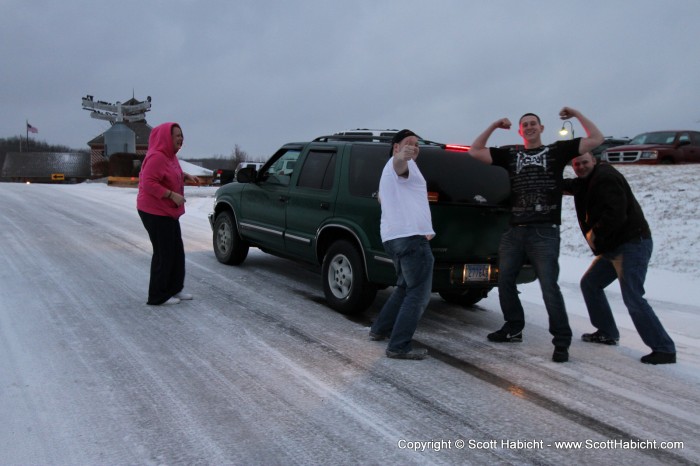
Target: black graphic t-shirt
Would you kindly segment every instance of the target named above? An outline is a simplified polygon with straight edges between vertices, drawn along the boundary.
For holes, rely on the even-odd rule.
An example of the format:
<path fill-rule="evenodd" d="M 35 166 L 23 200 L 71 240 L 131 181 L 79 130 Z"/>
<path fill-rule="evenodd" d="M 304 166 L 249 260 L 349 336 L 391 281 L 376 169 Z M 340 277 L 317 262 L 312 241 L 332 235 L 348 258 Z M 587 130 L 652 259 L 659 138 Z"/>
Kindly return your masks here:
<path fill-rule="evenodd" d="M 490 148 L 493 164 L 505 168 L 509 173 L 511 185 L 511 225 L 517 225 L 539 223 L 561 224 L 561 209 L 562 197 L 561 186 L 564 168 L 569 161 L 579 155 L 578 150 L 581 137 L 572 140 L 562 141 L 532 149 L 516 148 Z"/>

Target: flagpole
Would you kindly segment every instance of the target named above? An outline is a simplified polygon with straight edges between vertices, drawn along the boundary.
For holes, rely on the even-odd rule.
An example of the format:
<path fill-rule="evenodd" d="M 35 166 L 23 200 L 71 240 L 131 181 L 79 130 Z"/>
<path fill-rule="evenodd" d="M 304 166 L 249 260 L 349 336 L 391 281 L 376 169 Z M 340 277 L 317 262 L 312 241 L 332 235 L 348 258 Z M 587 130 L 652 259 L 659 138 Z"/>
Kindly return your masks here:
<path fill-rule="evenodd" d="M 28 129 L 29 127 L 28 120 L 25 120 L 26 139 L 26 148 L 28 152 L 29 147 L 28 136 Z"/>

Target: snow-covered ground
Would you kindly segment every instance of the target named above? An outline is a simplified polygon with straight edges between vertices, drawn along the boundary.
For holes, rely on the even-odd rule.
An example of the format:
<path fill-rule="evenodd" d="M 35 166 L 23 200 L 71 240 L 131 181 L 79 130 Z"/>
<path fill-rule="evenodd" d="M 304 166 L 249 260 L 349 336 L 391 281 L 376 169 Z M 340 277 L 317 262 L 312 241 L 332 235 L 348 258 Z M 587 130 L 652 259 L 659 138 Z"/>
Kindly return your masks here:
<path fill-rule="evenodd" d="M 643 209 L 651 228 L 655 243 L 655 248 L 650 265 L 654 269 L 649 278 L 650 282 L 656 281 L 654 277 L 658 271 L 679 272 L 700 279 L 700 188 L 697 183 L 700 172 L 700 165 L 659 166 L 615 165 L 626 177 Z M 562 224 L 562 255 L 573 257 L 588 257 L 578 227 L 571 197 L 565 197 Z M 572 169 L 568 166 L 564 176 L 574 177 Z"/>
<path fill-rule="evenodd" d="M 520 286 L 528 320 L 523 344 L 500 345 L 487 342 L 484 336 L 502 323 L 496 290 L 470 311 L 448 304 L 434 296 L 415 336 L 418 344 L 428 347 L 432 357 L 419 363 L 385 359 L 383 343 L 367 342 L 368 327 L 388 293 L 382 291 L 367 314 L 351 320 L 324 306 L 318 271 L 253 250 L 242 267 L 227 267 L 216 262 L 211 247 L 211 230 L 207 221 L 216 187 L 186 187 L 187 212 L 181 221 L 187 254 L 187 287 L 196 300 L 168 308 L 154 308 L 144 305 L 151 247 L 135 210 L 135 190 L 92 183 L 70 186 L 0 184 L 0 450 L 0 464 L 614 464 L 698 464 L 700 460 L 700 306 L 700 266 L 698 205 L 700 165 L 622 168 L 645 211 L 654 236 L 655 249 L 647 279 L 647 296 L 678 347 L 678 365 L 646 366 L 638 361 L 648 351 L 632 326 L 615 282 L 608 290 L 622 334 L 618 348 L 573 341 L 569 364 L 553 364 L 546 317 L 537 283 Z M 561 284 L 575 336 L 591 329 L 577 283 L 592 258 L 576 224 L 572 199 L 565 200 L 562 232 Z M 684 445 L 650 450 L 595 444 L 593 448 L 554 446 L 555 441 L 614 440 L 679 441 Z M 424 443 L 422 452 L 406 448 L 420 441 L 468 441 L 466 449 Z M 543 441 L 520 449 L 501 445 L 502 440 Z"/>

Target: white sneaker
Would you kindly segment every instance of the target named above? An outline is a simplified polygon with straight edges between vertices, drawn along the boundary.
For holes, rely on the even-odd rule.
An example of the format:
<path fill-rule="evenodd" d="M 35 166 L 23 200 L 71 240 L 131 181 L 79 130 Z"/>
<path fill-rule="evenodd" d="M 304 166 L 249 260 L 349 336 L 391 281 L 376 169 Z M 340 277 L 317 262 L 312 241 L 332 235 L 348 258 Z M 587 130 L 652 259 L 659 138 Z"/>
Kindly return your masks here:
<path fill-rule="evenodd" d="M 179 299 L 180 300 L 191 300 L 193 299 L 193 295 L 188 293 L 180 292 L 181 293 L 177 293 L 174 297 Z"/>
<path fill-rule="evenodd" d="M 175 297 L 171 297 L 161 305 L 170 305 L 179 304 L 181 300 L 179 298 Z"/>

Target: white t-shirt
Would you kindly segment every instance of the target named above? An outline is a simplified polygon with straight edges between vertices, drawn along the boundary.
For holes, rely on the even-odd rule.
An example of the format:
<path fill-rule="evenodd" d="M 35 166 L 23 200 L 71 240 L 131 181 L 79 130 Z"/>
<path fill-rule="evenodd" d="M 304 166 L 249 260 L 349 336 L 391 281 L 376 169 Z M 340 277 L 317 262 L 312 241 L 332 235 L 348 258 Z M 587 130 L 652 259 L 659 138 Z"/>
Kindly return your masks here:
<path fill-rule="evenodd" d="M 427 196 L 427 187 L 426 182 L 417 165 L 412 159 L 408 161 L 409 176 L 407 178 L 399 177 L 394 170 L 392 157 L 388 161 L 383 170 L 379 186 L 379 195 L 381 203 L 381 216 L 380 231 L 382 243 L 393 239 L 418 235 L 435 235 L 432 226 L 431 214 Z"/>

